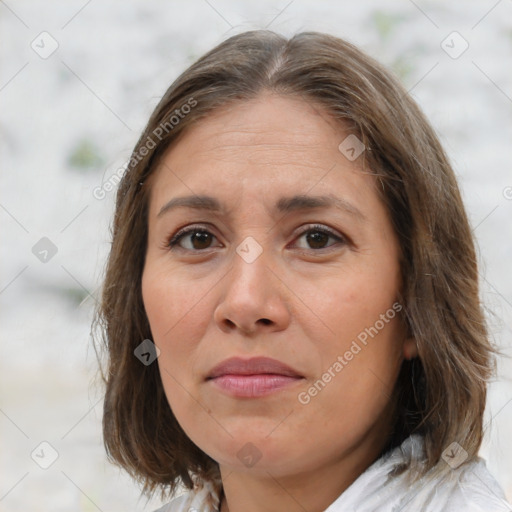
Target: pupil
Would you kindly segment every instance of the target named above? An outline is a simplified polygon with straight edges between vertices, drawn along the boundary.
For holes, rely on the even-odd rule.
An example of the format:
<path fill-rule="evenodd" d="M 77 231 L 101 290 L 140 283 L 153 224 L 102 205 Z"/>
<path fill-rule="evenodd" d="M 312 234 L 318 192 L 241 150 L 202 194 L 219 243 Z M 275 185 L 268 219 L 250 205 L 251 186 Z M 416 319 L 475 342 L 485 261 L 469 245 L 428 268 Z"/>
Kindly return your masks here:
<path fill-rule="evenodd" d="M 314 232 L 313 234 L 309 234 L 307 235 L 308 243 L 314 248 L 323 248 L 328 238 L 328 235 L 324 233 L 318 232 Z"/>

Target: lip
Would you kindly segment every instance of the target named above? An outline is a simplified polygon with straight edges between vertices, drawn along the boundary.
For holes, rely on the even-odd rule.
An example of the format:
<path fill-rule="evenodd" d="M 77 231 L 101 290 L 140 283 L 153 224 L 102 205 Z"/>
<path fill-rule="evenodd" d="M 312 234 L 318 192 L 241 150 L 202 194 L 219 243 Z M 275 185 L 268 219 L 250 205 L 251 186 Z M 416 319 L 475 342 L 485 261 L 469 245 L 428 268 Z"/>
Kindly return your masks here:
<path fill-rule="evenodd" d="M 249 359 L 235 357 L 226 360 L 215 366 L 207 376 L 206 381 L 210 382 L 223 392 L 236 397 L 255 398 L 271 394 L 284 389 L 304 378 L 301 374 L 291 367 L 277 360 L 265 357 L 257 357 Z"/>
<path fill-rule="evenodd" d="M 208 375 L 207 380 L 229 374 L 244 375 L 256 375 L 267 374 L 280 375 L 292 377 L 302 377 L 302 375 L 291 367 L 275 359 L 264 357 L 256 357 L 248 359 L 244 359 L 239 357 L 235 357 L 224 360 L 213 368 Z"/>

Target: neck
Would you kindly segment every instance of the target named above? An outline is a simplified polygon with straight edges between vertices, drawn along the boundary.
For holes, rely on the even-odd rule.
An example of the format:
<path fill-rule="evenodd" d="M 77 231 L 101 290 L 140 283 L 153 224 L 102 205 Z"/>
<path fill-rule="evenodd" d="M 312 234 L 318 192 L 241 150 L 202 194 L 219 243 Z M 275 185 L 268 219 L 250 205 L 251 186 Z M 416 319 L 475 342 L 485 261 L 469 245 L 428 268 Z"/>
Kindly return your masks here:
<path fill-rule="evenodd" d="M 359 475 L 377 459 L 384 447 L 385 439 L 378 440 L 370 436 L 352 450 L 341 457 L 333 460 L 319 468 L 308 470 L 292 475 L 273 475 L 268 471 L 261 472 L 256 475 L 249 472 L 242 472 L 230 467 L 220 466 L 220 470 L 223 483 L 220 512 L 280 512 L 284 509 L 288 512 L 303 512 L 307 510 L 311 512 L 322 512 L 331 504 L 356 480 Z"/>

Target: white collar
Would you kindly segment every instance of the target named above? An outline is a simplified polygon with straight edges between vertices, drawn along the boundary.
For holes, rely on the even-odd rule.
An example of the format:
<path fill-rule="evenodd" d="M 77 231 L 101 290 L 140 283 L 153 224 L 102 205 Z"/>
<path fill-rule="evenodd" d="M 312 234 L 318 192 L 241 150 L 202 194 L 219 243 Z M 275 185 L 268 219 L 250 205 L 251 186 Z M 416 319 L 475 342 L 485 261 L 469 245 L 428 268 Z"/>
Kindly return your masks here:
<path fill-rule="evenodd" d="M 486 468 L 484 460 L 478 457 L 474 460 L 452 468 L 441 458 L 434 473 L 430 472 L 415 483 L 411 485 L 408 480 L 417 465 L 421 465 L 424 457 L 423 438 L 418 435 L 412 435 L 399 446 L 391 450 L 376 461 L 357 478 L 324 512 L 461 512 L 512 512 L 512 508 L 506 501 L 502 489 Z M 167 506 L 155 512 L 218 512 L 220 497 L 211 482 L 203 482 L 202 486 L 175 499 Z M 395 468 L 405 463 L 412 463 L 411 469 L 397 476 L 390 476 Z"/>

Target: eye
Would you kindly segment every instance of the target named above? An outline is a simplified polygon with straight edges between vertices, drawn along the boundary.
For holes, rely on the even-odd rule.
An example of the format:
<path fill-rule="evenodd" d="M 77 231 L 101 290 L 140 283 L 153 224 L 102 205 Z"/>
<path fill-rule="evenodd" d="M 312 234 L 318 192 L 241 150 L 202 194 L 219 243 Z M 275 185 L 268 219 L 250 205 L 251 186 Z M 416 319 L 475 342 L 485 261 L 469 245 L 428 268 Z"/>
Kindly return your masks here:
<path fill-rule="evenodd" d="M 309 246 L 298 247 L 304 249 L 312 249 L 317 250 L 326 249 L 335 244 L 327 245 L 330 238 L 345 245 L 346 241 L 343 237 L 323 226 L 315 225 L 310 227 L 299 235 L 298 240 L 304 238 Z"/>
<path fill-rule="evenodd" d="M 168 241 L 167 246 L 172 249 L 177 246 L 181 249 L 197 252 L 211 248 L 212 240 L 217 238 L 211 232 L 202 227 L 191 227 L 181 230 Z M 346 240 L 342 237 L 324 226 L 315 225 L 309 227 L 298 236 L 298 240 L 304 239 L 309 246 L 298 247 L 301 249 L 318 250 L 327 249 L 336 243 L 347 244 Z M 329 239 L 336 241 L 328 245 Z"/>
<path fill-rule="evenodd" d="M 201 227 L 190 227 L 180 231 L 169 240 L 167 245 L 172 249 L 177 245 L 182 249 L 194 251 L 199 251 L 209 249 L 212 239 L 216 238 L 212 233 Z"/>

